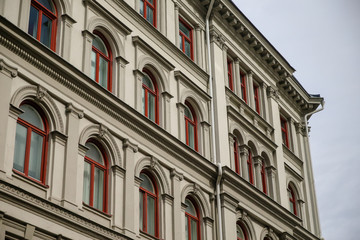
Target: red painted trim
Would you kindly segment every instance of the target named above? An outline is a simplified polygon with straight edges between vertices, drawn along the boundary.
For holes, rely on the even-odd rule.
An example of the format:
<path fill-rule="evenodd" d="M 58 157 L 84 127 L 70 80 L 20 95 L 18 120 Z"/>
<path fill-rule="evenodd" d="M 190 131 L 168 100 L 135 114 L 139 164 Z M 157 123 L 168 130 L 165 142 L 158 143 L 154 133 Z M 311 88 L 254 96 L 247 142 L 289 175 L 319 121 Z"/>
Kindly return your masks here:
<path fill-rule="evenodd" d="M 283 134 L 284 132 L 285 136 L 285 143 L 283 138 L 283 143 L 289 148 L 288 132 L 287 121 L 285 118 L 281 117 L 280 116 L 281 124 L 281 130 Z"/>
<path fill-rule="evenodd" d="M 240 175 L 240 165 L 239 160 L 238 145 L 237 139 L 234 136 L 234 153 L 235 169 L 236 173 Z"/>
<path fill-rule="evenodd" d="M 293 205 L 293 209 L 294 215 L 298 216 L 297 215 L 297 211 L 296 200 L 295 194 L 291 186 L 288 187 L 290 191 L 290 195 L 291 195 L 289 199 L 289 200 Z"/>
<path fill-rule="evenodd" d="M 240 76 L 241 92 L 242 96 L 241 96 L 243 100 L 247 103 L 246 85 L 246 77 L 244 73 L 240 71 Z"/>
<path fill-rule="evenodd" d="M 260 113 L 260 106 L 259 91 L 258 92 L 259 87 L 255 84 L 253 86 L 254 91 L 254 95 L 255 105 L 256 111 L 259 115 Z"/>
<path fill-rule="evenodd" d="M 31 3 L 31 5 L 39 11 L 38 20 L 37 35 L 36 39 L 39 41 L 40 41 L 41 35 L 41 26 L 42 16 L 43 14 L 47 16 L 52 22 L 50 42 L 50 49 L 54 51 L 56 50 L 56 41 L 57 21 L 57 10 L 56 6 L 54 2 L 52 2 L 53 5 L 55 10 L 55 14 L 49 10 L 36 0 L 32 0 Z"/>
<path fill-rule="evenodd" d="M 237 240 L 248 240 L 248 234 L 245 227 L 244 226 L 239 220 L 237 223 L 237 224 L 242 230 L 244 234 L 245 239 L 242 239 L 238 237 L 237 236 Z"/>
<path fill-rule="evenodd" d="M 143 71 L 144 72 L 150 77 L 150 79 L 152 82 L 155 89 L 155 91 L 154 91 L 149 88 L 144 84 L 142 84 L 143 89 L 145 92 L 145 116 L 148 117 L 149 117 L 148 102 L 148 95 L 149 93 L 153 95 L 155 98 L 155 123 L 159 125 L 159 99 L 158 88 L 157 83 L 154 76 L 149 70 L 144 68 Z"/>
<path fill-rule="evenodd" d="M 94 51 L 96 55 L 95 80 L 98 84 L 99 82 L 99 71 L 100 57 L 107 61 L 108 65 L 107 85 L 107 89 L 111 92 L 112 92 L 112 67 L 113 63 L 112 56 L 112 52 L 109 44 L 105 37 L 99 31 L 95 30 L 92 32 L 99 37 L 104 43 L 106 47 L 108 54 L 108 56 L 106 55 L 98 49 L 96 47 L 92 46 L 92 50 Z"/>
<path fill-rule="evenodd" d="M 153 22 L 151 23 L 156 29 L 157 25 L 157 4 L 156 0 L 154 0 L 154 4 L 152 4 L 147 0 L 143 0 L 143 1 L 144 6 L 143 4 L 144 14 L 143 16 L 146 20 L 147 18 L 147 6 L 153 10 Z"/>
<path fill-rule="evenodd" d="M 193 29 L 185 20 L 180 17 L 179 18 L 179 22 L 181 22 L 190 32 L 190 38 L 185 35 L 179 28 L 179 35 L 180 35 L 182 39 L 182 44 L 181 49 L 185 54 L 185 41 L 189 42 L 190 44 L 190 57 L 193 61 L 194 60 L 193 47 Z"/>
<path fill-rule="evenodd" d="M 233 82 L 233 77 L 232 62 L 229 58 L 227 61 L 228 73 L 228 80 L 229 88 L 233 91 L 234 91 Z"/>
<path fill-rule="evenodd" d="M 247 162 L 248 166 L 249 178 L 249 182 L 252 184 L 254 184 L 253 167 L 252 160 L 252 153 L 249 149 L 249 154 Z"/>
<path fill-rule="evenodd" d="M 185 101 L 185 104 L 190 110 L 194 119 L 194 120 L 189 119 L 189 118 L 184 115 L 185 120 L 186 132 L 186 143 L 189 147 L 189 133 L 188 126 L 190 123 L 193 127 L 194 125 L 194 147 L 197 152 L 198 150 L 198 142 L 197 125 L 197 118 L 195 112 L 193 108 L 190 104 L 189 102 Z"/>
<path fill-rule="evenodd" d="M 143 230 L 141 231 L 148 233 L 147 226 L 147 209 L 148 205 L 147 200 L 147 195 L 149 195 L 154 199 L 155 209 L 154 208 L 155 214 L 155 237 L 159 238 L 159 218 L 158 203 L 159 205 L 158 198 L 158 192 L 159 194 L 157 183 L 153 175 L 147 171 L 145 170 L 140 173 L 142 173 L 149 177 L 155 189 L 155 193 L 153 193 L 145 189 L 140 186 L 139 191 L 143 193 Z"/>
<path fill-rule="evenodd" d="M 266 162 L 262 161 L 262 167 L 261 171 L 262 185 L 263 191 L 266 195 L 267 194 L 267 190 L 266 177 L 265 163 Z"/>
<path fill-rule="evenodd" d="M 188 221 L 188 240 L 192 240 L 191 237 L 191 219 L 195 221 L 197 225 L 197 240 L 201 240 L 201 236 L 200 219 L 200 213 L 199 208 L 195 201 L 190 197 L 187 197 L 188 200 L 191 201 L 191 202 L 195 208 L 197 216 L 194 216 L 190 214 L 187 212 L 185 212 L 185 215 Z"/>

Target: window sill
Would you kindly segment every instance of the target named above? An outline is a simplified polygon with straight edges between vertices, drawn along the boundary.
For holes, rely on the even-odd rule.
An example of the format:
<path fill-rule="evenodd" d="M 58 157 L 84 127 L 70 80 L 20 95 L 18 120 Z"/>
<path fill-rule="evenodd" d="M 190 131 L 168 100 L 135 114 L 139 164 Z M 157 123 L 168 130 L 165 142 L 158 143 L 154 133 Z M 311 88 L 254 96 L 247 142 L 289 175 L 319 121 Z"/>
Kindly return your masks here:
<path fill-rule="evenodd" d="M 90 206 L 91 205 L 88 205 L 83 202 L 83 207 L 84 209 L 93 213 L 101 217 L 105 217 L 107 219 L 111 217 L 112 217 L 112 215 L 99 210 L 95 208 Z"/>
<path fill-rule="evenodd" d="M 154 240 L 158 240 L 161 238 L 156 237 L 145 232 L 141 230 L 139 230 L 140 232 L 140 236 L 147 238 L 146 239 Z"/>
<path fill-rule="evenodd" d="M 47 185 L 46 185 L 39 181 L 28 176 L 27 176 L 21 172 L 17 171 L 18 170 L 13 169 L 13 174 L 12 176 L 21 180 L 23 180 L 28 183 L 34 186 L 39 188 L 39 186 L 42 190 L 46 190 L 50 187 Z"/>

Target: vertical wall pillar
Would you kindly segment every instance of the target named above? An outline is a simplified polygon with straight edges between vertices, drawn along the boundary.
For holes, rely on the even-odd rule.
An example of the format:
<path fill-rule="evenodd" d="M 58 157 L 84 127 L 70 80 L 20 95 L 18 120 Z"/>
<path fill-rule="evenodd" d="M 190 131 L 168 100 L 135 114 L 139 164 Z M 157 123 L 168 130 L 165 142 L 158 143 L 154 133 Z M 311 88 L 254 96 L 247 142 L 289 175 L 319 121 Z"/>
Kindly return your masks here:
<path fill-rule="evenodd" d="M 234 62 L 234 68 L 235 72 L 234 73 L 233 80 L 234 86 L 233 84 L 235 94 L 241 98 L 241 87 L 240 70 L 240 59 L 238 58 L 236 58 Z"/>
<path fill-rule="evenodd" d="M 267 181 L 268 179 L 268 184 L 269 196 L 276 201 L 277 201 L 277 196 L 276 191 L 277 193 L 276 186 L 276 169 L 272 166 L 270 166 L 266 168 L 267 176 L 268 176 Z"/>
<path fill-rule="evenodd" d="M 182 232 L 183 232 L 183 224 L 185 217 L 185 213 L 182 219 L 183 214 L 179 214 L 182 213 L 181 193 L 180 188 L 181 190 L 181 182 L 183 179 L 183 174 L 178 172 L 174 169 L 172 169 L 171 174 L 172 187 L 173 203 L 173 210 L 172 214 L 173 220 L 173 240 L 180 240 L 185 239 L 181 236 L 183 236 Z"/>
<path fill-rule="evenodd" d="M 269 121 L 269 111 L 267 101 L 268 101 L 266 95 L 267 97 L 266 88 L 267 90 L 267 85 L 263 82 L 260 87 L 261 95 L 261 103 L 263 111 L 262 110 L 262 115 L 265 120 Z"/>
<path fill-rule="evenodd" d="M 289 121 L 289 130 L 288 134 L 291 139 L 291 146 L 295 155 L 298 156 L 299 156 L 299 149 L 295 131 L 295 122 L 293 118 L 292 117 Z"/>
<path fill-rule="evenodd" d="M 63 14 L 61 17 L 63 31 L 62 34 L 62 40 L 59 46 L 61 46 L 61 55 L 65 60 L 69 61 L 71 60 L 72 40 L 71 35 L 72 31 L 72 27 L 76 22 L 73 18 L 66 14 Z"/>
<path fill-rule="evenodd" d="M 263 159 L 261 156 L 254 156 L 253 158 L 255 169 L 255 171 L 256 187 L 262 191 L 262 183 L 261 172 L 263 161 L 262 163 Z"/>
<path fill-rule="evenodd" d="M 134 97 L 135 97 L 135 108 L 138 112 L 143 113 L 142 98 L 141 99 L 142 93 L 142 80 L 144 76 L 144 73 L 141 71 L 136 69 L 136 70 L 133 71 L 135 76 L 135 91 L 136 93 Z"/>
<path fill-rule="evenodd" d="M 162 232 L 160 236 L 162 236 L 163 239 L 172 240 L 173 238 L 173 219 L 174 221 L 173 214 L 173 197 L 167 194 L 162 194 L 162 204 L 163 208 L 162 215 L 160 218 L 162 223 Z"/>
<path fill-rule="evenodd" d="M 83 47 L 84 45 L 83 53 L 83 57 L 82 70 L 85 75 L 90 76 L 91 66 L 91 60 L 92 46 L 92 42 L 95 37 L 95 35 L 87 30 L 83 30 L 82 33 L 84 40 Z"/>
<path fill-rule="evenodd" d="M 134 205 L 135 187 L 135 180 L 134 175 L 135 165 L 134 161 L 135 161 L 134 157 L 136 152 L 138 151 L 138 147 L 127 139 L 125 139 L 123 144 L 124 154 L 124 159 L 126 172 L 125 176 L 124 197 L 124 230 L 125 234 L 133 238 L 135 237 L 135 220 L 137 220 L 139 215 L 135 215 L 135 206 L 138 206 L 136 201 Z"/>
<path fill-rule="evenodd" d="M 18 27 L 25 32 L 28 32 L 28 28 L 30 11 L 31 0 L 21 0 L 20 3 L 19 14 Z M 2 1 L 5 2 L 7 1 Z"/>
<path fill-rule="evenodd" d="M 178 103 L 176 104 L 178 111 L 178 116 L 179 134 L 179 138 L 182 142 L 186 143 L 185 128 L 185 124 L 184 115 L 185 105 L 182 103 Z"/>
<path fill-rule="evenodd" d="M 72 103 L 68 103 L 66 110 L 67 120 L 66 127 L 67 125 L 66 133 L 68 137 L 66 147 L 64 170 L 63 174 L 64 180 L 64 184 L 62 196 L 62 205 L 65 207 L 76 207 L 76 192 L 81 191 L 83 188 L 77 189 L 76 179 L 78 175 L 84 174 L 74 167 L 74 163 L 78 156 L 78 151 L 79 127 L 80 119 L 82 119 L 84 115 L 83 111 L 75 107 L 74 107 Z"/>
<path fill-rule="evenodd" d="M 163 92 L 162 95 L 164 100 L 163 103 L 163 123 L 163 128 L 169 132 L 171 131 L 171 125 L 170 116 L 171 112 L 170 107 L 170 101 L 173 97 L 170 93 L 166 92 Z"/>
<path fill-rule="evenodd" d="M 176 47 L 179 47 L 180 45 L 179 38 L 178 34 L 179 36 L 179 4 L 176 2 L 174 2 L 174 20 L 175 26 L 174 30 L 175 30 L 174 34 L 175 38 L 175 43 Z"/>
<path fill-rule="evenodd" d="M 85 145 L 78 144 L 77 164 L 77 172 L 80 173 L 76 175 L 76 180 L 75 184 L 74 181 L 72 184 L 76 185 L 76 205 L 80 208 L 82 208 L 83 196 L 83 189 L 84 169 L 84 158 L 88 149 Z"/>
<path fill-rule="evenodd" d="M 229 134 L 229 149 L 230 157 L 229 155 L 230 161 L 230 166 L 233 171 L 237 170 L 236 169 L 236 165 L 234 155 L 234 143 L 235 143 L 234 139 L 234 135 L 230 133 Z M 240 158 L 240 156 L 237 157 Z M 237 145 L 236 147 L 238 147 Z"/>
<path fill-rule="evenodd" d="M 201 67 L 203 67 L 202 48 L 202 42 L 201 33 L 202 29 L 201 29 L 200 25 L 197 24 L 195 27 L 195 33 L 196 45 L 195 47 L 196 53 L 194 53 L 195 55 L 195 62 Z"/>
<path fill-rule="evenodd" d="M 202 151 L 203 156 L 207 159 L 210 159 L 211 155 L 210 148 L 210 124 L 207 122 L 204 121 L 199 124 L 201 124 L 202 136 L 203 136 L 202 141 Z"/>
<path fill-rule="evenodd" d="M 236 220 L 237 222 L 236 215 L 236 209 L 238 205 L 238 201 L 228 195 L 221 194 L 221 213 L 223 217 L 223 227 L 222 225 L 223 233 L 223 239 L 226 240 L 230 240 L 237 239 L 236 232 Z"/>
<path fill-rule="evenodd" d="M 124 216 L 124 202 L 122 196 L 124 196 L 124 185 L 125 169 L 124 169 L 119 166 L 115 165 L 111 167 L 111 169 L 113 174 L 112 181 L 112 187 L 113 185 L 112 194 L 112 202 L 111 200 L 112 206 L 111 205 L 113 221 L 112 223 L 113 225 L 113 228 L 119 230 L 121 229 L 123 225 L 123 221 L 122 217 Z"/>
<path fill-rule="evenodd" d="M 124 59 L 123 57 L 119 56 L 115 58 L 116 60 L 117 66 L 116 83 L 112 85 L 115 93 L 120 99 L 124 101 L 125 99 L 125 89 L 126 87 L 125 82 L 126 84 L 125 77 L 125 72 L 126 66 L 129 62 Z"/>
<path fill-rule="evenodd" d="M 0 105 L 0 162 L 0 176 L 9 170 L 11 171 L 12 165 L 12 161 L 13 157 L 9 158 L 6 156 L 10 155 L 5 152 L 8 151 L 13 153 L 14 149 L 12 145 L 8 147 L 6 142 L 10 140 L 15 141 L 15 136 L 16 122 L 18 115 L 22 112 L 19 108 L 15 111 L 10 110 L 10 116 L 13 118 L 9 118 L 9 110 L 11 95 L 11 89 L 13 81 L 12 81 L 17 75 L 17 69 L 9 65 L 2 59 L 0 59 L 0 94 L 1 98 Z M 14 128 L 9 128 L 8 123 L 10 119 L 14 124 Z M 11 167 L 6 170 L 5 164 L 11 165 Z M 5 162 L 11 158 L 11 164 Z M 16 114 L 11 114 L 12 112 Z M 10 174 L 10 172 L 7 173 Z"/>
<path fill-rule="evenodd" d="M 239 147 L 240 151 L 240 161 L 241 175 L 245 180 L 249 181 L 249 174 L 248 169 L 247 162 L 249 155 L 249 147 L 245 145 L 243 145 Z"/>
<path fill-rule="evenodd" d="M 248 80 L 247 83 L 248 83 L 247 88 L 247 100 L 250 107 L 256 111 L 256 109 L 254 95 L 253 84 L 254 86 L 253 79 L 253 73 L 254 72 L 250 71 L 249 72 L 247 75 Z"/>

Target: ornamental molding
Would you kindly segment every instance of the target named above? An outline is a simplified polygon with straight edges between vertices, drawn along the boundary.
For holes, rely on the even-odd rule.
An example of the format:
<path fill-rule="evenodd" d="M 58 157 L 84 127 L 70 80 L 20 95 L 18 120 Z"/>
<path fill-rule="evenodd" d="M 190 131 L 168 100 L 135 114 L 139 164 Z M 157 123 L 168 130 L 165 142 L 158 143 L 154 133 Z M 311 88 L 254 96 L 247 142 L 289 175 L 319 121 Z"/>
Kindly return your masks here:
<path fill-rule="evenodd" d="M 104 236 L 113 239 L 124 240 L 128 238 L 112 230 L 86 218 L 81 216 L 53 203 L 29 193 L 24 190 L 14 186 L 1 180 L 0 181 L 0 198 L 8 198 L 12 199 L 12 204 L 17 204 L 23 207 L 27 205 L 31 205 L 31 207 L 41 211 L 45 212 L 47 217 L 54 218 L 62 218 L 64 223 L 68 225 L 68 227 L 78 228 L 82 228 L 85 232 L 89 231 L 93 234 Z"/>
<path fill-rule="evenodd" d="M 18 71 L 17 68 L 11 66 L 2 59 L 0 59 L 0 72 L 1 72 L 8 76 L 12 78 L 14 78 L 18 75 Z"/>

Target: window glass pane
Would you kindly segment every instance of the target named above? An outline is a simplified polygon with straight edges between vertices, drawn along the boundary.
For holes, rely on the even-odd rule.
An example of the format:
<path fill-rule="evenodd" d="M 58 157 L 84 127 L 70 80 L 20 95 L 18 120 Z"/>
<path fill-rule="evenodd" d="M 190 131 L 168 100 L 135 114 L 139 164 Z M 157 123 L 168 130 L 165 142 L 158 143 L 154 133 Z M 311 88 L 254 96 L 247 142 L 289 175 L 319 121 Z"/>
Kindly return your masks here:
<path fill-rule="evenodd" d="M 290 205 L 290 210 L 294 215 L 294 205 L 292 201 L 289 201 Z"/>
<path fill-rule="evenodd" d="M 144 76 L 142 80 L 142 83 L 150 89 L 150 90 L 155 91 L 155 89 L 151 79 L 150 78 L 145 72 L 144 75 Z"/>
<path fill-rule="evenodd" d="M 193 220 L 192 218 L 191 220 L 191 240 L 195 240 L 199 239 L 197 237 L 197 221 Z"/>
<path fill-rule="evenodd" d="M 17 124 L 16 131 L 15 148 L 14 157 L 13 168 L 21 172 L 24 172 L 25 151 L 26 147 L 27 129 L 27 128 L 19 124 Z"/>
<path fill-rule="evenodd" d="M 191 47 L 190 42 L 186 41 L 185 42 L 185 54 L 189 57 L 191 57 Z"/>
<path fill-rule="evenodd" d="M 51 43 L 52 25 L 52 21 L 46 15 L 42 14 L 41 32 L 40 42 L 41 42 L 48 47 L 50 47 Z"/>
<path fill-rule="evenodd" d="M 154 95 L 149 93 L 148 96 L 148 118 L 153 121 L 155 122 L 155 97 Z"/>
<path fill-rule="evenodd" d="M 148 0 L 146 1 L 152 5 L 154 4 L 154 0 Z"/>
<path fill-rule="evenodd" d="M 147 10 L 147 16 L 146 17 L 147 21 L 148 21 L 153 24 L 154 24 L 153 19 L 153 9 L 147 6 L 146 12 Z"/>
<path fill-rule="evenodd" d="M 103 210 L 103 196 L 104 176 L 104 171 L 96 167 L 95 166 L 94 177 L 94 186 L 93 207 L 99 210 Z"/>
<path fill-rule="evenodd" d="M 191 112 L 191 111 L 187 105 L 185 105 L 185 110 L 184 108 L 185 114 L 185 116 L 193 121 L 194 119 L 193 120 L 193 116 Z"/>
<path fill-rule="evenodd" d="M 146 105 L 145 100 L 145 91 L 146 91 L 143 87 L 142 92 L 142 100 L 143 114 L 146 115 L 146 110 L 145 103 Z"/>
<path fill-rule="evenodd" d="M 241 240 L 245 240 L 245 237 L 242 229 L 238 224 L 237 226 L 237 238 L 240 238 Z"/>
<path fill-rule="evenodd" d="M 140 0 L 140 13 L 143 17 L 144 15 L 144 1 Z"/>
<path fill-rule="evenodd" d="M 106 60 L 102 57 L 100 57 L 99 60 L 100 60 L 99 67 L 99 84 L 106 89 L 107 89 L 108 85 L 108 61 Z"/>
<path fill-rule="evenodd" d="M 31 137 L 31 142 L 29 160 L 29 166 L 28 175 L 38 180 L 40 180 L 41 166 L 42 159 L 43 141 L 43 136 L 40 135 L 34 132 L 32 132 Z"/>
<path fill-rule="evenodd" d="M 95 144 L 91 143 L 92 142 L 88 142 L 84 145 L 89 148 L 86 153 L 86 157 L 87 157 L 103 165 L 104 165 L 104 162 L 103 157 L 100 151 Z"/>
<path fill-rule="evenodd" d="M 20 106 L 20 109 L 24 111 L 24 113 L 20 114 L 19 117 L 20 118 L 31 124 L 36 127 L 42 130 L 44 130 L 44 127 L 42 119 L 40 115 L 32 106 L 25 104 Z"/>
<path fill-rule="evenodd" d="M 140 177 L 143 181 L 141 183 L 140 187 L 141 187 L 152 193 L 155 193 L 154 187 L 151 180 L 146 174 L 142 173 L 141 172 Z"/>
<path fill-rule="evenodd" d="M 192 124 L 188 123 L 188 138 L 189 136 L 188 142 L 190 147 L 193 148 L 194 148 L 195 144 L 194 143 L 195 136 L 194 138 L 194 126 Z"/>
<path fill-rule="evenodd" d="M 188 199 L 186 199 L 185 202 L 186 206 L 187 204 L 186 213 L 187 213 L 193 216 L 197 216 L 196 210 L 194 206 L 190 200 Z"/>
<path fill-rule="evenodd" d="M 55 9 L 53 5 L 51 0 L 36 0 L 40 3 L 46 8 L 52 12 L 55 13 Z"/>
<path fill-rule="evenodd" d="M 147 232 L 152 235 L 155 235 L 155 199 L 151 197 L 148 194 L 147 201 Z"/>
<path fill-rule="evenodd" d="M 282 132 L 282 139 L 284 144 L 286 144 L 286 133 L 284 132 Z"/>
<path fill-rule="evenodd" d="M 139 223 L 140 225 L 140 230 L 144 230 L 143 227 L 143 210 L 144 200 L 143 202 L 144 193 L 140 191 L 139 194 L 139 200 L 140 198 L 139 205 L 139 213 L 140 217 L 139 215 L 140 223 Z"/>
<path fill-rule="evenodd" d="M 28 32 L 32 37 L 36 38 L 37 36 L 38 17 L 38 15 L 39 13 L 37 9 L 32 6 L 31 6 L 30 10 L 30 14 L 29 23 Z"/>
<path fill-rule="evenodd" d="M 108 56 L 108 54 L 107 49 L 105 44 L 100 37 L 99 37 L 95 35 L 95 38 L 93 40 L 92 45 L 101 52 L 105 55 Z"/>
<path fill-rule="evenodd" d="M 185 232 L 186 240 L 190 239 L 189 238 L 188 233 L 188 226 L 189 228 L 188 223 L 188 217 L 185 217 Z"/>
<path fill-rule="evenodd" d="M 183 46 L 183 39 L 181 35 L 179 35 L 179 44 L 180 44 L 179 48 L 183 51 L 184 51 Z"/>
<path fill-rule="evenodd" d="M 89 163 L 85 162 L 84 165 L 84 172 L 83 189 L 83 201 L 84 203 L 89 205 L 90 203 L 90 183 L 91 165 Z"/>
<path fill-rule="evenodd" d="M 96 79 L 96 53 L 93 51 L 92 50 L 91 57 L 91 68 L 90 72 L 91 70 L 90 75 L 91 79 L 95 81 Z"/>
<path fill-rule="evenodd" d="M 179 29 L 183 34 L 189 38 L 190 38 L 190 31 L 191 33 L 190 29 L 188 29 L 180 20 L 179 22 Z"/>

